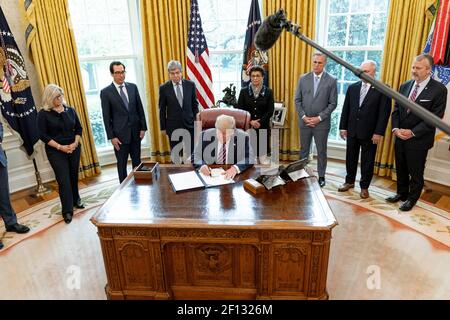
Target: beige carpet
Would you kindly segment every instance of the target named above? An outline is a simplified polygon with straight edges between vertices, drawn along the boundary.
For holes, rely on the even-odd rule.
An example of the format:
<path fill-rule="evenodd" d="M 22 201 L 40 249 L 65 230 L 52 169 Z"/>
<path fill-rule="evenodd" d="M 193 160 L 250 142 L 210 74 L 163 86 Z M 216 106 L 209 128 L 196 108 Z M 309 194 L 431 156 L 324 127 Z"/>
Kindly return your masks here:
<path fill-rule="evenodd" d="M 398 209 L 401 203 L 391 204 L 386 202 L 384 199 L 394 194 L 392 192 L 373 186 L 369 189 L 370 195 L 370 199 L 361 199 L 359 195 L 360 190 L 356 182 L 355 189 L 351 189 L 346 192 L 337 192 L 338 187 L 344 182 L 343 178 L 327 174 L 327 184 L 323 190 L 326 196 L 354 205 L 361 207 L 393 220 L 445 245 L 450 248 L 450 213 L 439 208 L 429 203 L 419 201 L 411 211 L 407 212 L 403 212 Z"/>
<path fill-rule="evenodd" d="M 62 217 L 60 199 L 56 198 L 45 202 L 21 212 L 18 215 L 18 221 L 22 224 L 27 225 L 32 230 L 26 234 L 19 234 L 5 231 L 3 220 L 0 221 L 0 238 L 4 245 L 4 248 L 0 252 L 1 254 L 10 249 L 19 243 L 48 229 L 59 223 L 64 223 Z M 75 210 L 74 215 L 82 214 L 88 210 L 100 206 L 109 198 L 119 185 L 117 179 L 103 182 L 80 190 L 80 196 L 86 208 L 82 210 Z"/>
<path fill-rule="evenodd" d="M 361 199 L 359 196 L 359 191 L 358 187 L 343 193 L 337 191 L 339 185 L 345 182 L 343 178 L 331 174 L 327 174 L 327 186 L 323 189 L 326 196 L 354 205 L 358 206 L 393 220 L 422 234 L 450 248 L 450 213 L 438 208 L 431 204 L 419 201 L 412 211 L 408 212 L 402 212 L 398 209 L 400 204 L 389 204 L 384 199 L 392 194 L 392 192 L 376 187 L 370 187 L 370 199 Z M 14 233 L 6 233 L 2 222 L 0 222 L 0 238 L 3 242 L 5 246 L 0 252 L 0 254 L 11 248 L 17 244 L 33 236 L 46 230 L 59 223 L 63 223 L 59 198 L 38 205 L 28 209 L 18 214 L 19 222 L 32 228 L 29 233 L 21 235 Z M 118 186 L 118 181 L 115 179 L 110 181 L 104 182 L 81 190 L 80 193 L 82 199 L 86 206 L 86 209 L 75 211 L 75 215 L 84 213 L 85 211 L 102 205 L 112 194 Z"/>

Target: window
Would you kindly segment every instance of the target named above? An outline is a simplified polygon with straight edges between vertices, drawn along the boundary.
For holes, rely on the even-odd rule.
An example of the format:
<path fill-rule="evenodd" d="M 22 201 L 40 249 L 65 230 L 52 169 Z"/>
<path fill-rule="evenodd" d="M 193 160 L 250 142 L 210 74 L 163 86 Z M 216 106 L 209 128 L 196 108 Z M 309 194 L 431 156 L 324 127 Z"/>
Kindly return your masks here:
<path fill-rule="evenodd" d="M 359 67 L 362 62 L 368 59 L 376 61 L 378 65 L 377 77 L 379 77 L 383 54 L 384 43 L 389 5 L 389 0 L 320 0 L 319 7 L 318 27 L 319 43 L 324 47 L 354 66 Z M 334 61 L 329 58 L 326 70 L 331 74 L 338 79 L 338 106 L 336 110 L 332 115 L 332 124 L 330 134 L 330 139 L 339 141 L 339 124 L 342 107 L 348 86 L 359 79 L 346 69 Z"/>
<path fill-rule="evenodd" d="M 137 0 L 69 0 L 72 21 L 76 40 L 90 119 L 96 147 L 98 151 L 112 151 L 106 135 L 103 123 L 100 96 L 100 91 L 112 82 L 109 66 L 112 61 L 117 60 L 124 62 L 127 71 L 126 80 L 137 84 L 144 104 L 146 104 L 143 86 L 144 82 L 142 54 L 138 8 Z M 148 143 L 145 139 L 144 145 Z"/>
<path fill-rule="evenodd" d="M 213 90 L 216 101 L 221 99 L 225 94 L 221 91 L 233 83 L 236 87 L 238 93 L 241 86 L 241 74 L 242 67 L 245 36 L 250 8 L 251 0 L 198 0 L 204 33 L 206 38 L 210 54 L 210 67 L 212 71 L 214 88 Z"/>

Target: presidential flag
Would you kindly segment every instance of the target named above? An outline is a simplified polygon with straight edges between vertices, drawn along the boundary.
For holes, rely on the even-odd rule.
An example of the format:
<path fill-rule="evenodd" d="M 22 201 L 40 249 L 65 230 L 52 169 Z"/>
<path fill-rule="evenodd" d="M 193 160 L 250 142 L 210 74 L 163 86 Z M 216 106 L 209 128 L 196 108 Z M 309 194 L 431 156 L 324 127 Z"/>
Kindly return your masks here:
<path fill-rule="evenodd" d="M 259 66 L 263 67 L 266 71 L 266 75 L 263 83 L 267 86 L 268 85 L 267 66 L 268 59 L 266 53 L 257 49 L 254 42 L 255 40 L 256 34 L 262 22 L 259 4 L 259 0 L 252 0 L 249 15 L 244 45 L 243 65 L 242 70 L 241 79 L 241 83 L 242 87 L 248 86 L 250 80 L 249 73 L 250 69 L 254 66 Z"/>
<path fill-rule="evenodd" d="M 206 39 L 204 34 L 197 0 L 191 0 L 191 6 L 189 27 L 187 51 L 187 78 L 195 83 L 197 92 L 197 97 L 200 105 L 203 109 L 207 109 L 215 105 L 215 101 L 213 91 L 213 82 L 211 70 L 209 64 L 209 52 Z"/>
<path fill-rule="evenodd" d="M 34 151 L 34 145 L 38 140 L 37 126 L 36 123 L 37 112 L 33 97 L 31 92 L 30 83 L 23 58 L 12 34 L 1 7 L 0 8 L 0 40 L 1 44 L 0 51 L 0 65 L 2 68 L 0 75 L 1 82 L 0 86 L 0 106 L 3 117 L 8 123 L 11 128 L 19 134 L 23 142 L 23 147 L 30 157 Z"/>

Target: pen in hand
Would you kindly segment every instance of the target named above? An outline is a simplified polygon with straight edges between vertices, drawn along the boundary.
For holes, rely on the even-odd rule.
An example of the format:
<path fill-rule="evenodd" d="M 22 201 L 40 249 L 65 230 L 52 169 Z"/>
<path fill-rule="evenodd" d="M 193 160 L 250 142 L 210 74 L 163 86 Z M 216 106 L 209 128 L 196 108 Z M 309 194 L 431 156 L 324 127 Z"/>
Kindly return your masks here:
<path fill-rule="evenodd" d="M 200 172 L 204 175 L 207 176 L 211 176 L 211 172 L 210 168 L 206 165 L 204 165 L 200 168 Z"/>

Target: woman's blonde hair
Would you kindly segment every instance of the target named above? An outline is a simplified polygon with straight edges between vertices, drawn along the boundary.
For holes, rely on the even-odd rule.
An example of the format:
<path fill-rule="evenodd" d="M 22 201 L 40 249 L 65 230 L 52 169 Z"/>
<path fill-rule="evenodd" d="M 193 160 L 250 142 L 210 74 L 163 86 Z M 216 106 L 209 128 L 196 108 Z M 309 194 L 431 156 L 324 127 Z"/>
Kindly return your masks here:
<path fill-rule="evenodd" d="M 55 84 L 50 84 L 45 87 L 42 98 L 43 108 L 45 111 L 49 111 L 53 109 L 54 105 L 53 103 L 55 98 L 62 94 L 63 98 L 63 103 L 66 104 L 66 102 L 64 99 L 64 90 L 60 87 Z"/>

